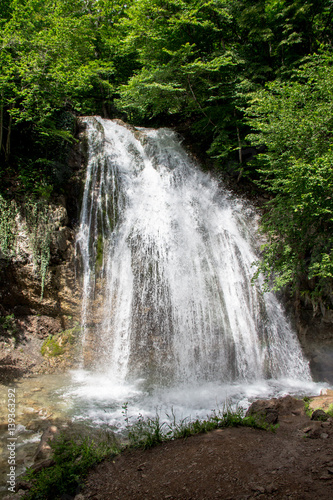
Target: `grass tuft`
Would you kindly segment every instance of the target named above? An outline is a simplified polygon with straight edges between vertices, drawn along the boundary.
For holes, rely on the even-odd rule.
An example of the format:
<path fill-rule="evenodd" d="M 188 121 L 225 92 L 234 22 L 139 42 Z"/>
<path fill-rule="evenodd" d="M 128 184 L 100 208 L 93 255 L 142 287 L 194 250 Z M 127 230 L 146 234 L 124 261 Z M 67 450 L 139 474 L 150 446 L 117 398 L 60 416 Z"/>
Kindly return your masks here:
<path fill-rule="evenodd" d="M 64 495 L 75 495 L 80 487 L 90 468 L 103 460 L 106 456 L 115 456 L 120 452 L 120 448 L 110 435 L 104 437 L 103 441 L 97 442 L 87 437 L 83 438 L 68 438 L 66 435 L 62 434 L 50 444 L 53 451 L 53 459 L 55 463 L 53 466 L 42 469 L 36 472 L 32 469 L 29 469 L 22 478 L 32 484 L 28 493 L 24 496 L 25 500 L 54 500 L 60 498 Z"/>
<path fill-rule="evenodd" d="M 128 418 L 126 413 L 126 419 L 128 431 L 129 446 L 131 447 L 147 449 L 160 443 L 180 438 L 186 438 L 201 433 L 205 433 L 215 429 L 228 427 L 245 426 L 274 432 L 278 426 L 269 424 L 264 419 L 257 415 L 244 416 L 244 411 L 241 407 L 234 411 L 228 408 L 223 410 L 215 411 L 204 420 L 187 418 L 177 421 L 173 411 L 167 416 L 170 422 L 161 422 L 158 413 L 154 418 L 149 417 L 145 418 L 140 414 L 135 423 L 131 425 L 128 424 Z"/>

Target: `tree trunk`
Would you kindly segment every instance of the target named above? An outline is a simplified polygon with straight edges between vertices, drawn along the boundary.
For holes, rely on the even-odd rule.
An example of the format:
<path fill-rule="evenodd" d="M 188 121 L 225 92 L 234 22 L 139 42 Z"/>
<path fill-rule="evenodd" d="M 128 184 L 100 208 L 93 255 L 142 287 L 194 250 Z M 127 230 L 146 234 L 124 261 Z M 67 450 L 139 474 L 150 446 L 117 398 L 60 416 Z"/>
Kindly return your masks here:
<path fill-rule="evenodd" d="M 237 179 L 237 183 L 239 182 L 241 178 L 243 173 L 242 158 L 242 146 L 239 129 L 237 125 L 236 129 L 237 131 L 238 147 L 239 159 L 240 169 L 239 174 Z"/>
<path fill-rule="evenodd" d="M 11 135 L 12 121 L 12 117 L 13 116 L 9 115 L 9 120 L 7 136 L 5 151 L 5 161 L 8 162 L 9 160 L 10 155 Z"/>

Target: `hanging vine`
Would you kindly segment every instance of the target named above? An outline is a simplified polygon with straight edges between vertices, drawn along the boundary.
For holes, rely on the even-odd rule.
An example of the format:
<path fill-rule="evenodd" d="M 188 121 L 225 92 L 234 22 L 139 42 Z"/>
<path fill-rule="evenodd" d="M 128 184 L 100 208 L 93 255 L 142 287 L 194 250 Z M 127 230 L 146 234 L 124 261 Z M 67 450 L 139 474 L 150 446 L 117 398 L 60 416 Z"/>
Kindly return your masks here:
<path fill-rule="evenodd" d="M 29 201 L 24 205 L 25 217 L 29 234 L 29 244 L 32 255 L 34 268 L 36 272 L 41 278 L 41 298 L 43 297 L 45 285 L 50 259 L 50 248 L 52 228 L 52 218 L 50 208 L 45 202 L 41 201 L 33 202 Z"/>
<path fill-rule="evenodd" d="M 51 209 L 44 201 L 29 201 L 23 204 L 20 211 L 17 204 L 13 201 L 8 201 L 0 195 L 0 258 L 5 259 L 11 259 L 16 257 L 19 251 L 16 244 L 18 236 L 18 227 L 17 218 L 21 212 L 24 216 L 29 244 L 30 251 L 35 272 L 41 278 L 41 299 L 43 297 L 47 275 L 50 259 L 50 247 L 53 221 Z"/>
<path fill-rule="evenodd" d="M 8 201 L 0 195 L 0 258 L 10 258 L 15 252 L 14 248 L 16 236 L 16 224 L 15 219 L 18 212 L 17 204 L 13 201 Z"/>

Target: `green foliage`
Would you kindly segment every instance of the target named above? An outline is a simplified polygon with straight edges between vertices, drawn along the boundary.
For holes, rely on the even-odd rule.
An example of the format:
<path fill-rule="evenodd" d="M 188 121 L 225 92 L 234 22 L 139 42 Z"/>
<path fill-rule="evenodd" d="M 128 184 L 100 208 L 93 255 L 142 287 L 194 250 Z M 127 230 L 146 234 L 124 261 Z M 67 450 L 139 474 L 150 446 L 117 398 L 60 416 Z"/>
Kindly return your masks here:
<path fill-rule="evenodd" d="M 14 341 L 14 345 L 16 346 L 17 340 L 17 335 L 18 331 L 16 323 L 14 314 L 10 314 L 12 315 L 0 316 L 0 333 L 4 332 L 5 336 L 5 337 L 9 337 Z"/>
<path fill-rule="evenodd" d="M 35 271 L 41 280 L 41 299 L 43 296 L 50 258 L 50 250 L 51 236 L 53 228 L 52 208 L 44 200 L 36 201 L 29 200 L 21 204 L 20 208 L 14 200 L 8 201 L 0 194 L 0 254 L 1 258 L 11 258 L 21 251 L 16 246 L 19 231 L 25 230 L 24 226 L 20 229 L 19 224 L 25 221 L 27 225 L 26 230 Z M 20 223 L 17 218 L 21 221 Z"/>
<path fill-rule="evenodd" d="M 289 75 L 293 66 L 323 43 L 328 43 L 327 28 L 331 14 L 331 6 L 328 0 L 313 3 L 296 0 L 289 2 L 242 0 L 195 1 L 185 0 L 138 0 L 127 10 L 127 16 L 120 21 L 119 25 L 124 34 L 123 50 L 130 53 L 136 51 L 140 66 L 120 89 L 119 107 L 127 112 L 131 120 L 137 122 L 144 119 L 158 117 L 165 121 L 172 115 L 181 120 L 189 119 L 198 140 L 210 143 L 209 153 L 221 161 L 227 159 L 241 162 L 235 152 L 248 144 L 244 136 L 249 132 L 244 116 L 247 93 L 255 87 L 275 78 L 276 74 Z"/>
<path fill-rule="evenodd" d="M 313 410 L 310 409 L 310 404 L 312 400 L 312 399 L 308 397 L 305 397 L 303 398 L 305 411 L 307 415 L 307 416 L 311 417 Z"/>
<path fill-rule="evenodd" d="M 124 43 L 129 51 L 136 48 L 142 68 L 133 75 L 126 84 L 120 87 L 120 97 L 117 103 L 120 108 L 126 111 L 133 122 L 144 118 L 176 116 L 180 119 L 189 118 L 193 121 L 193 130 L 201 141 L 207 136 L 224 136 L 228 139 L 223 150 L 229 150 L 229 136 L 236 136 L 236 129 L 233 125 L 235 105 L 235 85 L 242 80 L 241 73 L 244 62 L 233 45 L 232 20 L 228 3 L 220 0 L 215 2 L 190 2 L 179 0 L 168 0 L 167 2 L 142 0 L 134 3 L 128 11 L 128 18 L 122 22 L 127 36 Z"/>
<path fill-rule="evenodd" d="M 310 408 L 310 404 L 312 400 L 312 399 L 308 397 L 304 397 L 303 399 L 305 406 L 305 411 L 308 416 L 311 417 L 311 416 L 314 411 L 314 410 Z M 322 418 L 319 417 L 318 420 L 326 421 L 329 417 L 333 418 L 333 403 L 331 403 L 328 408 L 327 410 L 324 410 L 327 416 Z M 321 409 L 323 408 L 319 408 L 317 409 Z"/>
<path fill-rule="evenodd" d="M 328 410 L 326 412 L 329 417 L 333 418 L 333 404 L 332 402 L 329 406 Z"/>
<path fill-rule="evenodd" d="M 186 437 L 219 428 L 244 426 L 265 430 L 275 431 L 276 426 L 267 424 L 260 416 L 255 415 L 245 416 L 242 407 L 235 410 L 232 410 L 227 407 L 222 410 L 215 411 L 205 420 L 195 420 L 185 419 L 179 422 L 179 423 L 174 419 L 170 427 L 172 431 L 172 438 Z"/>
<path fill-rule="evenodd" d="M 127 118 L 137 125 L 176 124 L 190 128 L 198 148 L 214 158 L 214 162 L 239 181 L 242 177 L 259 183 L 274 198 L 267 206 L 263 226 L 267 241 L 258 273 L 264 273 L 267 287 L 279 288 L 288 285 L 319 303 L 325 296 L 326 306 L 331 307 L 332 277 L 332 140 L 332 0 L 160 0 L 112 1 L 58 0 L 4 0 L 0 9 L 0 216 L 1 256 L 12 257 L 15 241 L 13 232 L 16 206 L 10 200 L 49 200 L 55 194 L 63 191 L 71 174 L 67 159 L 75 137 L 75 116 L 79 114 L 100 114 L 104 116 Z M 49 257 L 49 227 L 43 207 L 38 207 L 35 223 L 34 264 L 41 277 L 43 293 Z M 249 164 L 241 154 L 250 145 L 267 147 L 266 151 Z M 99 265 L 102 258 L 101 242 L 97 242 Z"/>
<path fill-rule="evenodd" d="M 0 316 L 0 324 L 3 329 L 13 334 L 15 333 L 17 329 L 16 327 L 14 314 L 10 314 L 12 315 L 2 316 Z"/>
<path fill-rule="evenodd" d="M 111 102 L 114 92 L 114 68 L 110 54 L 114 52 L 112 38 L 113 23 L 122 15 L 124 4 L 105 1 L 91 2 L 62 0 L 56 1 L 18 0 L 12 3 L 7 16 L 3 19 L 0 34 L 1 51 L 0 56 L 0 153 L 2 157 L 0 172 L 4 178 L 18 174 L 16 189 L 29 194 L 40 179 L 49 186 L 62 189 L 67 179 L 66 164 L 69 151 L 74 139 L 74 113 L 105 114 L 107 103 Z"/>
<path fill-rule="evenodd" d="M 119 453 L 119 449 L 110 435 L 100 442 L 95 442 L 91 439 L 82 437 L 75 439 L 62 435 L 51 443 L 55 464 L 36 473 L 30 469 L 25 475 L 26 480 L 32 483 L 32 487 L 24 497 L 28 500 L 47 500 L 57 499 L 65 495 L 75 495 L 77 488 L 82 485 L 83 480 L 88 472 L 89 468 L 103 460 L 107 456 L 113 456 Z"/>
<path fill-rule="evenodd" d="M 131 447 L 138 448 L 148 449 L 161 443 L 165 440 L 165 436 L 163 430 L 165 424 L 160 422 L 160 419 L 158 415 L 152 418 L 145 418 L 140 414 L 136 421 L 130 428 L 128 434 L 129 443 Z"/>
<path fill-rule="evenodd" d="M 273 194 L 272 200 L 268 203 L 262 226 L 268 242 L 263 246 L 264 260 L 259 264 L 258 275 L 261 271 L 265 276 L 267 287 L 278 289 L 285 285 L 292 285 L 293 289 L 309 295 L 314 302 L 326 296 L 326 306 L 332 307 L 333 273 L 333 154 L 332 150 L 333 132 L 333 74 L 332 57 L 323 55 L 310 58 L 302 67 L 293 73 L 293 79 L 287 83 L 276 81 L 251 96 L 251 105 L 247 111 L 250 125 L 258 132 L 250 135 L 249 139 L 255 144 L 265 144 L 267 149 L 265 153 L 259 155 L 253 163 L 262 178 L 258 183 Z"/>

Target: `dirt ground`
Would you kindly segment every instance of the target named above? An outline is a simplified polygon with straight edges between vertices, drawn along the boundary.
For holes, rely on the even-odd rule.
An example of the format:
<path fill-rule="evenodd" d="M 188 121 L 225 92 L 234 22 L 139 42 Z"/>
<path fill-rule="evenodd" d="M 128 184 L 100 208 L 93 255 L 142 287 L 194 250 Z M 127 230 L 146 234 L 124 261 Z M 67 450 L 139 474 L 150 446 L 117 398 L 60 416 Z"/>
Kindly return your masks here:
<path fill-rule="evenodd" d="M 146 451 L 139 450 L 127 451 L 112 460 L 106 460 L 93 469 L 86 480 L 84 489 L 76 496 L 76 500 L 90 499 L 95 500 L 173 500 L 250 499 L 255 498 L 312 500 L 333 498 L 333 419 L 323 422 L 311 420 L 305 413 L 303 402 L 289 397 L 267 403 L 278 415 L 279 426 L 275 433 L 243 427 L 219 429 L 208 433 L 169 442 Z"/>

